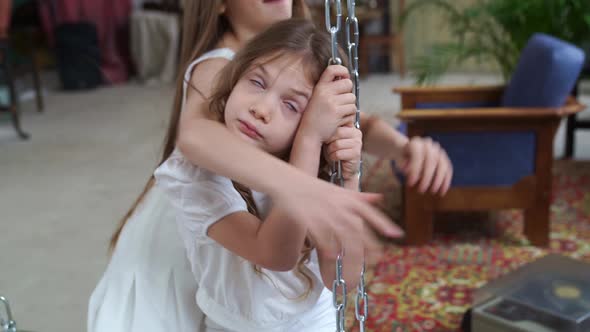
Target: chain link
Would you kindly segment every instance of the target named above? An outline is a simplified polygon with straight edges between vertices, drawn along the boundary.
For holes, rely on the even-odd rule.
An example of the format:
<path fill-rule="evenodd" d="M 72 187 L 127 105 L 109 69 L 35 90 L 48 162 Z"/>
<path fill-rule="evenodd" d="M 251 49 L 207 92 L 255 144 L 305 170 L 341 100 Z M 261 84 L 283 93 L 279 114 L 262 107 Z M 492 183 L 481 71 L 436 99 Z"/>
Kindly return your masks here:
<path fill-rule="evenodd" d="M 349 60 L 349 70 L 351 78 L 353 82 L 353 89 L 356 99 L 356 108 L 355 127 L 360 130 L 360 93 L 359 78 L 358 55 L 358 51 L 360 35 L 358 19 L 355 14 L 355 0 L 347 0 L 346 36 L 346 40 Z M 365 323 L 368 317 L 368 296 L 365 290 L 365 263 L 363 263 L 355 301 L 355 317 L 359 324 L 359 332 L 365 332 Z M 360 178 L 362 175 L 362 159 L 359 166 L 359 191 L 361 191 L 360 184 Z M 351 28 L 353 38 L 351 40 Z M 362 307 L 362 313 L 360 310 Z"/>
<path fill-rule="evenodd" d="M 13 320 L 11 311 L 10 306 L 8 301 L 4 296 L 0 296 L 0 303 L 2 303 L 4 307 L 4 310 L 6 314 L 6 318 L 0 315 L 0 329 L 5 332 L 17 332 L 16 322 Z"/>
<path fill-rule="evenodd" d="M 355 14 L 355 4 L 354 0 L 347 1 L 347 6 L 348 14 L 345 26 L 347 48 L 349 60 L 349 70 L 351 78 L 353 82 L 353 91 L 356 97 L 356 107 L 357 109 L 355 121 L 355 127 L 360 130 L 360 120 L 359 81 L 358 58 L 358 48 L 360 36 L 358 20 Z M 351 41 L 351 28 L 353 29 L 352 34 L 353 39 Z"/>
<path fill-rule="evenodd" d="M 331 39 L 331 50 L 332 56 L 329 63 L 331 65 L 341 65 L 342 61 L 339 56 L 338 49 L 338 34 L 341 29 L 341 21 L 342 13 L 341 0 L 325 0 L 325 23 L 327 31 L 330 33 Z M 332 183 L 337 183 L 341 186 L 343 186 L 344 182 L 342 175 L 342 166 L 340 161 L 332 163 L 330 179 Z M 335 25 L 332 24 L 331 9 L 331 3 L 334 2 L 336 7 L 336 21 Z"/>
<path fill-rule="evenodd" d="M 325 22 L 327 31 L 330 33 L 331 39 L 331 46 L 332 56 L 330 60 L 330 65 L 339 64 L 343 63 L 338 55 L 338 34 L 341 29 L 342 9 L 341 4 L 341 0 L 325 0 Z M 331 2 L 334 1 L 336 5 L 336 24 L 332 26 L 331 7 Z"/>
<path fill-rule="evenodd" d="M 336 260 L 336 276 L 332 285 L 333 305 L 336 311 L 336 332 L 345 332 L 345 313 L 347 302 L 347 286 L 342 274 L 342 261 L 343 251 Z M 340 65 L 342 62 L 338 54 L 338 32 L 340 32 L 342 9 L 340 0 L 325 0 L 325 18 L 326 28 L 331 37 L 331 46 L 332 56 L 329 64 L 332 65 L 336 64 Z M 341 160 L 332 164 L 332 170 L 330 178 L 332 183 L 337 183 L 341 186 L 345 185 L 342 175 L 342 167 Z M 336 26 L 332 25 L 331 12 L 331 3 L 334 2 L 336 7 Z M 338 294 L 339 287 L 341 290 L 341 303 L 338 298 Z"/>
<path fill-rule="evenodd" d="M 347 50 L 349 62 L 348 68 L 353 85 L 353 91 L 356 97 L 356 106 L 355 127 L 360 130 L 360 99 L 358 59 L 359 33 L 358 19 L 355 15 L 355 0 L 347 0 L 347 17 L 345 23 Z M 333 300 L 333 304 L 336 311 L 336 332 L 345 332 L 345 313 L 347 302 L 347 286 L 342 274 L 342 260 L 344 253 L 343 251 L 338 255 L 336 263 L 336 277 L 332 284 Z M 338 34 L 341 28 L 341 21 L 342 11 L 341 0 L 325 0 L 325 22 L 326 28 L 331 37 L 331 47 L 332 55 L 329 65 L 337 64 L 339 65 L 343 63 L 338 55 Z M 368 317 L 368 296 L 365 290 L 365 265 L 363 261 L 360 278 L 355 301 L 355 315 L 360 327 L 360 332 L 365 332 L 365 323 Z M 330 176 L 331 182 L 343 186 L 344 182 L 342 175 L 342 163 L 339 161 L 332 165 L 332 172 Z M 336 22 L 334 26 L 332 23 L 331 8 L 331 4 L 335 4 L 336 14 Z M 362 159 L 359 165 L 359 191 L 360 189 L 360 179 L 362 171 Z M 338 299 L 338 291 L 341 287 L 341 303 Z M 362 307 L 362 313 L 359 311 Z"/>
<path fill-rule="evenodd" d="M 361 275 L 357 289 L 357 292 L 355 302 L 355 316 L 359 324 L 359 332 L 365 332 L 365 323 L 368 317 L 368 296 L 365 290 L 365 282 L 364 277 L 365 269 L 365 265 L 363 262 L 363 266 L 361 271 Z M 362 308 L 363 312 L 360 314 L 361 303 L 360 305 L 362 299 Z"/>
<path fill-rule="evenodd" d="M 336 265 L 336 278 L 333 282 L 332 286 L 333 304 L 336 310 L 336 324 L 337 322 L 336 332 L 345 332 L 345 312 L 347 304 L 347 286 L 345 281 L 342 276 L 342 254 L 338 255 Z M 338 301 L 338 290 L 339 286 L 341 289 L 341 302 Z"/>

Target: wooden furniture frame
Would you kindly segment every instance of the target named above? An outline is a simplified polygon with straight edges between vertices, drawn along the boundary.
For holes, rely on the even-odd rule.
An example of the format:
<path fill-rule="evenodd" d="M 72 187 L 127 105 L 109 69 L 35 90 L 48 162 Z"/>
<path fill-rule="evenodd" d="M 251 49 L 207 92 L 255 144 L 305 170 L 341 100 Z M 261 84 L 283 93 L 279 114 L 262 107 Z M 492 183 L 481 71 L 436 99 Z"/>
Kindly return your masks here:
<path fill-rule="evenodd" d="M 563 107 L 551 108 L 508 108 L 504 107 L 452 109 L 416 109 L 417 103 L 432 102 L 498 102 L 502 95 L 504 87 L 500 86 L 491 87 L 440 87 L 434 88 L 418 87 L 393 89 L 401 95 L 402 110 L 397 117 L 408 124 L 408 136 L 426 136 L 431 132 L 533 131 L 536 137 L 536 156 L 534 174 L 523 178 L 510 187 L 451 187 L 446 196 L 442 197 L 429 194 L 420 194 L 416 189 L 404 186 L 404 212 L 406 239 L 408 244 L 415 245 L 425 244 L 432 239 L 434 217 L 435 211 L 469 211 L 499 209 L 524 209 L 524 232 L 532 244 L 546 247 L 549 243 L 549 216 L 552 182 L 553 142 L 555 133 L 561 119 L 581 111 L 584 107 L 571 97 Z"/>

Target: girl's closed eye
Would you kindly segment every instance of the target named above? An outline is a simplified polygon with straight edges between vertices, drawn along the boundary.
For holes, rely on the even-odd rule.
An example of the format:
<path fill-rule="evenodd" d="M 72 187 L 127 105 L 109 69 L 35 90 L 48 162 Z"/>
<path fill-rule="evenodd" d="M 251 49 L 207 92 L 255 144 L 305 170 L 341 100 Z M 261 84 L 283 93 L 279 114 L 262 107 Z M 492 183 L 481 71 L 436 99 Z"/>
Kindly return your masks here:
<path fill-rule="evenodd" d="M 287 107 L 290 110 L 294 112 L 299 112 L 299 108 L 297 104 L 291 101 L 285 101 L 284 103 Z"/>
<path fill-rule="evenodd" d="M 250 81 L 252 84 L 258 88 L 264 89 L 265 88 L 264 83 L 261 79 L 257 78 L 254 78 L 250 79 Z"/>

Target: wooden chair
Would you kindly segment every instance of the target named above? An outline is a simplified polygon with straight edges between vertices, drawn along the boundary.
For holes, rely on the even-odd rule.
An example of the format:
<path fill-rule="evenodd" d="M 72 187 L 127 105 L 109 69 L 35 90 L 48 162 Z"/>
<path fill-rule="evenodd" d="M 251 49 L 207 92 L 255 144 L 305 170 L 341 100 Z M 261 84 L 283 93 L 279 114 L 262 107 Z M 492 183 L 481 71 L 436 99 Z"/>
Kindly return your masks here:
<path fill-rule="evenodd" d="M 539 246 L 547 246 L 549 242 L 549 210 L 551 200 L 553 141 L 556 130 L 562 118 L 579 112 L 583 107 L 574 99 L 568 96 L 581 70 L 584 57 L 583 52 L 576 47 L 546 35 L 538 34 L 531 38 L 523 52 L 510 82 L 506 87 L 415 87 L 394 89 L 401 97 L 401 111 L 398 116 L 407 124 L 407 136 L 429 136 L 440 143 L 449 155 L 454 167 L 454 176 L 451 188 L 445 197 L 418 193 L 414 188 L 404 187 L 404 219 L 407 243 L 414 245 L 427 243 L 432 238 L 434 215 L 436 211 L 469 211 L 503 209 L 523 209 L 525 219 L 524 232 L 532 244 Z"/>
<path fill-rule="evenodd" d="M 34 45 L 24 54 L 18 53 L 19 56 L 23 57 L 24 63 L 15 63 L 12 58 L 14 51 L 12 36 L 17 32 L 21 35 L 33 36 L 36 32 L 34 27 L 24 26 L 19 26 L 19 22 L 18 17 L 13 20 L 12 24 L 5 25 L 8 29 L 0 39 L 0 76 L 4 79 L 0 84 L 8 87 L 10 100 L 8 105 L 0 105 L 0 111 L 10 112 L 13 125 L 19 137 L 26 140 L 30 135 L 22 130 L 20 123 L 20 109 L 18 93 L 16 90 L 15 80 L 18 75 L 25 72 L 29 72 L 32 74 L 36 97 L 37 109 L 40 113 L 43 109 L 43 103 L 40 78 L 39 67 L 37 63 L 36 52 Z M 26 15 L 28 11 L 37 11 L 34 9 L 35 2 L 28 2 L 20 8 L 16 8 L 13 12 L 18 14 L 20 9 L 20 15 Z M 10 16 L 8 16 L 9 22 L 10 24 Z"/>

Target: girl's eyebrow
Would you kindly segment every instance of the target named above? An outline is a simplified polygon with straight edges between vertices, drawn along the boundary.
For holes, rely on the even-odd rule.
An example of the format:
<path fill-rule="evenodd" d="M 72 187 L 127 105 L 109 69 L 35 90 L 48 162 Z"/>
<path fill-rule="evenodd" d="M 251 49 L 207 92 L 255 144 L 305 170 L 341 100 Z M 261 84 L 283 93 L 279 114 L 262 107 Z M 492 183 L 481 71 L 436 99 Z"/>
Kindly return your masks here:
<path fill-rule="evenodd" d="M 302 97 L 308 100 L 310 97 L 309 93 L 303 92 L 305 91 L 298 90 L 294 88 L 290 88 L 290 92 L 294 94 Z"/>
<path fill-rule="evenodd" d="M 257 69 L 260 69 L 265 77 L 269 77 L 269 73 L 268 72 L 264 66 L 263 64 L 259 64 L 257 67 Z"/>
<path fill-rule="evenodd" d="M 306 92 L 293 88 L 289 88 L 290 92 L 296 95 L 303 97 L 307 100 L 309 100 L 310 96 L 310 94 Z M 263 64 L 261 64 L 256 67 L 259 69 L 260 69 L 265 77 L 269 77 L 269 73 Z"/>

